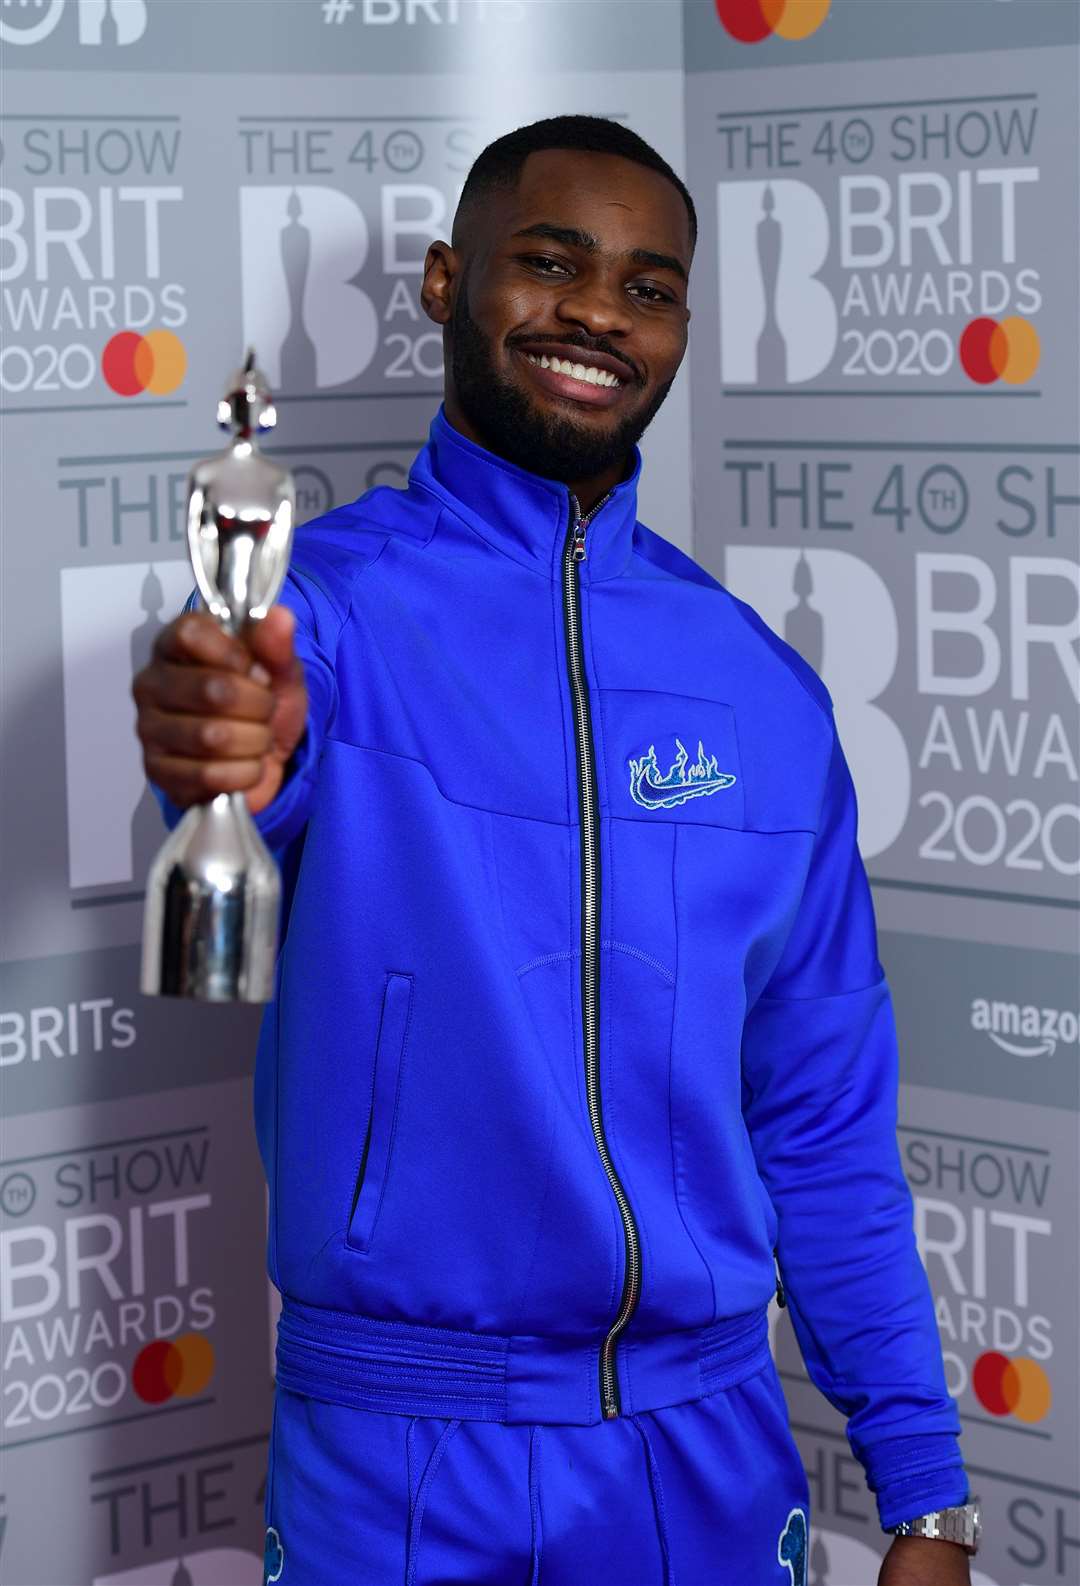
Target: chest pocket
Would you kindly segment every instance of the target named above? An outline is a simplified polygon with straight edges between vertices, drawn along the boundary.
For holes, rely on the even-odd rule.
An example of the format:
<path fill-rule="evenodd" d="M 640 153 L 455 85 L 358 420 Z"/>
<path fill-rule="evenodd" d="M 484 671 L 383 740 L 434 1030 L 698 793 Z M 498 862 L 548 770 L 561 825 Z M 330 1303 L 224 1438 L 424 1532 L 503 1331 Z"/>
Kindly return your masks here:
<path fill-rule="evenodd" d="M 604 790 L 610 815 L 647 821 L 670 821 L 742 829 L 745 823 L 745 797 L 734 711 L 730 703 L 657 691 L 603 689 L 599 691 L 602 726 Z"/>

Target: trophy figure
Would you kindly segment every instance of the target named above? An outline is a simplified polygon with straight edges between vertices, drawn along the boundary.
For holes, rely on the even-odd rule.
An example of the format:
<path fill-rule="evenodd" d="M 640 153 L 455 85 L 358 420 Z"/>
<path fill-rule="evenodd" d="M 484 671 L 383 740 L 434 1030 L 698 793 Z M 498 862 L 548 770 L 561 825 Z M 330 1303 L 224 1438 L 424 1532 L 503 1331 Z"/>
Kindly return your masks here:
<path fill-rule="evenodd" d="M 188 809 L 157 855 L 148 876 L 144 919 L 141 989 L 145 994 L 180 996 L 208 1002 L 265 1002 L 273 995 L 280 888 L 278 868 L 253 823 L 243 792 L 223 793 Z M 189 477 L 188 546 L 198 591 L 206 608 L 228 633 L 241 637 L 247 623 L 261 620 L 272 606 L 284 582 L 294 529 L 295 493 L 291 475 L 259 452 L 255 435 L 276 424 L 276 412 L 266 383 L 249 351 L 245 365 L 229 381 L 217 411 L 219 425 L 233 434 L 225 450 L 196 464 Z"/>

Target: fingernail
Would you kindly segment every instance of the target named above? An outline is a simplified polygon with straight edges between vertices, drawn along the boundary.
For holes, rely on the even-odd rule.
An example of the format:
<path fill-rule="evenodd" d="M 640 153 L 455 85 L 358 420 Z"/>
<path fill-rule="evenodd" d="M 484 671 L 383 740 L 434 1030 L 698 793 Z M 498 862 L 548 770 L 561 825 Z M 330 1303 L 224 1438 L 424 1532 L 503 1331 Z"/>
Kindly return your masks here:
<path fill-rule="evenodd" d="M 248 674 L 251 679 L 261 686 L 268 687 L 272 681 L 270 673 L 259 663 L 255 661 L 250 668 Z"/>

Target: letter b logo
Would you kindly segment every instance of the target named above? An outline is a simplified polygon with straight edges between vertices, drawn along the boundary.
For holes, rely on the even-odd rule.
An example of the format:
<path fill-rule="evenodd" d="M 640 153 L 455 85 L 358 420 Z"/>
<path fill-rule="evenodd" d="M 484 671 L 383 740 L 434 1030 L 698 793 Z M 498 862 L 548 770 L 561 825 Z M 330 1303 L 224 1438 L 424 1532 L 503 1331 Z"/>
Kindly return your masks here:
<path fill-rule="evenodd" d="M 816 670 L 833 697 L 837 727 L 858 797 L 858 843 L 864 861 L 886 850 L 898 837 L 908 816 L 911 788 L 911 769 L 906 743 L 899 726 L 876 701 L 894 677 L 899 657 L 899 631 L 896 610 L 890 591 L 876 568 L 850 552 L 819 548 L 804 552 L 795 547 L 729 546 L 726 551 L 726 582 L 733 593 L 750 603 L 775 632 L 792 644 Z"/>
<path fill-rule="evenodd" d="M 838 317 L 833 295 L 816 276 L 826 260 L 830 239 L 829 217 L 821 197 L 806 183 L 788 178 L 772 181 L 722 182 L 718 183 L 718 219 L 721 369 L 725 384 L 785 385 L 806 382 L 827 368 L 837 345 Z"/>
<path fill-rule="evenodd" d="M 378 320 L 371 298 L 355 282 L 369 255 L 369 233 L 365 216 L 354 200 L 339 190 L 321 185 L 241 187 L 242 282 L 244 342 L 254 347 L 270 385 L 287 396 L 300 391 L 340 386 L 357 379 L 371 363 L 378 341 Z"/>

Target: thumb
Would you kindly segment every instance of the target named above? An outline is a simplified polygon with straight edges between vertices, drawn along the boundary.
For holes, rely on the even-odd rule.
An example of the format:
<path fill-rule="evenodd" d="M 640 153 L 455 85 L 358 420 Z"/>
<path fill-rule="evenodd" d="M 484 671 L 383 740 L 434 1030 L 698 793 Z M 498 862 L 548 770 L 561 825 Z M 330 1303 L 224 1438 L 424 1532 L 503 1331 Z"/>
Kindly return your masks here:
<path fill-rule="evenodd" d="M 295 614 L 288 608 L 279 604 L 273 606 L 263 620 L 249 624 L 244 636 L 253 659 L 264 668 L 271 682 L 281 683 L 292 680 L 296 675 L 299 664 L 294 650 Z"/>

